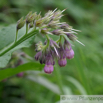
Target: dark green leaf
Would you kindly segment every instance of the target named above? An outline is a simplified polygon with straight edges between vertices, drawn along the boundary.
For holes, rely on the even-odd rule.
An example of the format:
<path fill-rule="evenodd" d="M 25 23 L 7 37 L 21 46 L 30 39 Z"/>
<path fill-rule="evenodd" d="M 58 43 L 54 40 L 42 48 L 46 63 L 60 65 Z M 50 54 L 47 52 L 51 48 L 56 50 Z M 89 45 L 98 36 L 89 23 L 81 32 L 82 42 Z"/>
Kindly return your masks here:
<path fill-rule="evenodd" d="M 14 75 L 20 72 L 21 72 L 29 70 L 39 70 L 43 68 L 45 66 L 38 63 L 31 62 L 31 63 L 24 64 L 19 66 L 15 68 L 10 68 L 2 70 L 0 70 L 0 81 L 4 79 Z"/>
<path fill-rule="evenodd" d="M 6 27 L 1 30 L 0 31 L 0 50 L 7 48 L 7 46 L 8 46 L 13 43 L 16 35 L 16 25 L 14 24 L 8 27 Z M 12 49 L 8 52 L 1 56 L 0 57 L 0 68 L 2 68 L 6 66 L 9 61 L 11 57 L 11 53 L 15 51 L 16 50 L 21 49 L 19 48 L 30 47 L 31 45 L 34 41 L 35 36 L 33 36 L 31 37 L 19 45 Z M 21 29 L 20 30 L 18 34 L 18 38 L 19 38 L 24 35 L 26 30 L 25 31 L 25 27 L 24 27 Z"/>

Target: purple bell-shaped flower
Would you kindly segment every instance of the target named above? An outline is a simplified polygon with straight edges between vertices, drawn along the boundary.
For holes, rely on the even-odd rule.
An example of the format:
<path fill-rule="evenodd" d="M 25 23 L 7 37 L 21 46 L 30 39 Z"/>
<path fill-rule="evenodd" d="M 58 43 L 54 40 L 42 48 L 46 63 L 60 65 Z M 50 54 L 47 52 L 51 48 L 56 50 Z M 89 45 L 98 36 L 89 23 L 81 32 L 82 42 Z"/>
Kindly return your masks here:
<path fill-rule="evenodd" d="M 54 68 L 53 66 L 55 63 L 51 54 L 49 52 L 46 57 L 46 60 L 44 70 L 45 73 L 50 74 L 53 72 Z"/>
<path fill-rule="evenodd" d="M 67 46 L 65 49 L 65 54 L 67 59 L 71 59 L 74 58 L 74 52 L 72 48 L 70 46 L 70 50 Z"/>
<path fill-rule="evenodd" d="M 59 55 L 60 57 L 58 61 L 58 63 L 60 67 L 64 67 L 67 63 L 66 56 L 65 55 L 65 51 L 63 47 L 62 46 L 61 44 L 60 47 L 58 51 L 59 51 Z"/>

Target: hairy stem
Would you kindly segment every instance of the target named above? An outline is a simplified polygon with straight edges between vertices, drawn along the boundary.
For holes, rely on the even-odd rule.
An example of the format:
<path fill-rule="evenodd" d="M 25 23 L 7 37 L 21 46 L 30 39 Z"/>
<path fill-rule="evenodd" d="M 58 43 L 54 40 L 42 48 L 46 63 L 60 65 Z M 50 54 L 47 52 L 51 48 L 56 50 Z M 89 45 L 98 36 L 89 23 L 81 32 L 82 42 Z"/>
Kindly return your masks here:
<path fill-rule="evenodd" d="M 1 51 L 0 56 L 4 55 L 6 53 L 21 43 L 33 36 L 38 33 L 38 30 L 35 30 L 35 29 L 29 33 L 28 34 L 23 36 L 16 42 L 13 43 L 15 44 L 13 44 L 4 50 Z"/>
<path fill-rule="evenodd" d="M 57 43 L 61 42 L 62 36 L 61 34 L 60 37 L 56 42 Z"/>
<path fill-rule="evenodd" d="M 16 35 L 15 42 L 16 44 L 18 34 L 18 30 L 16 30 Z"/>
<path fill-rule="evenodd" d="M 47 48 L 48 46 L 49 48 L 50 40 L 50 39 L 48 35 L 46 33 L 47 42 L 43 49 L 43 52 L 45 52 Z"/>
<path fill-rule="evenodd" d="M 26 33 L 25 36 L 28 32 L 28 23 L 26 23 Z"/>

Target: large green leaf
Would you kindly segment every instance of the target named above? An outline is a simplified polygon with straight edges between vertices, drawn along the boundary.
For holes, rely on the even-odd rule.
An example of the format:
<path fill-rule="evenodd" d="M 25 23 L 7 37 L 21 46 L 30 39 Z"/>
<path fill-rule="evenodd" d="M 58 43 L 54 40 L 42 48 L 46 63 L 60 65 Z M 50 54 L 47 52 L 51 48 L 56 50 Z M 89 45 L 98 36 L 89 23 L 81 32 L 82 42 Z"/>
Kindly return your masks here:
<path fill-rule="evenodd" d="M 12 43 L 13 43 L 14 40 L 16 35 L 16 24 L 13 24 L 7 27 L 2 28 L 0 31 L 0 49 L 1 51 L 4 47 L 5 48 Z M 19 30 L 18 35 L 20 37 L 24 35 L 25 33 L 25 27 L 23 27 L 23 28 Z"/>
<path fill-rule="evenodd" d="M 11 68 L 5 69 L 0 71 L 0 81 L 4 79 L 14 75 L 20 72 L 26 71 L 29 70 L 39 70 L 43 68 L 45 66 L 38 63 L 30 62 L 31 63 L 27 63 L 19 66 L 15 68 Z"/>
<path fill-rule="evenodd" d="M 8 27 L 6 27 L 1 30 L 0 31 L 0 51 L 6 48 L 7 48 L 7 46 L 11 45 L 14 41 L 16 34 L 16 25 L 14 24 L 12 25 L 11 25 Z M 31 37 L 19 45 L 12 49 L 8 52 L 1 56 L 0 57 L 0 68 L 2 68 L 6 66 L 9 61 L 11 57 L 11 53 L 16 50 L 24 47 L 28 47 L 31 46 L 31 45 L 34 41 L 35 36 L 33 36 Z M 18 38 L 19 38 L 24 35 L 26 30 L 25 31 L 25 27 L 23 28 L 20 30 L 19 29 Z"/>

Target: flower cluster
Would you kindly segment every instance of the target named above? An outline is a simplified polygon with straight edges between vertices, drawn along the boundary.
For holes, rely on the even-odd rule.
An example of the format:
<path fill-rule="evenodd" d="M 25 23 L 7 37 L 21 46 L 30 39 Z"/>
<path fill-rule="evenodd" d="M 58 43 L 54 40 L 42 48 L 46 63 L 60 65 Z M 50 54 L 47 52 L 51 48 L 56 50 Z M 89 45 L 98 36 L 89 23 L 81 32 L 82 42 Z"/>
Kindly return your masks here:
<path fill-rule="evenodd" d="M 25 20 L 24 20 L 21 18 L 18 22 L 17 26 L 17 30 L 23 27 L 25 22 L 26 22 L 26 34 L 28 31 L 28 29 L 32 28 L 36 28 L 34 29 L 39 30 L 39 33 L 44 37 L 45 35 L 46 39 L 44 43 L 40 42 L 36 44 L 36 52 L 37 52 L 35 56 L 35 60 L 39 61 L 41 64 L 45 64 L 44 71 L 45 73 L 49 73 L 49 74 L 53 72 L 54 67 L 53 67 L 55 64 L 55 59 L 57 59 L 60 67 L 64 67 L 67 63 L 67 60 L 65 59 L 72 59 L 74 56 L 74 52 L 71 45 L 70 40 L 72 41 L 76 41 L 82 44 L 81 42 L 77 40 L 77 36 L 73 35 L 78 33 L 76 32 L 80 30 L 73 29 L 70 25 L 69 25 L 65 22 L 60 22 L 60 20 L 63 15 L 62 13 L 66 10 L 63 10 L 63 11 L 55 9 L 54 11 L 49 11 L 42 17 L 40 12 L 39 14 L 30 12 L 27 15 Z M 51 37 L 53 36 L 51 35 L 55 35 L 58 36 L 58 40 L 54 41 Z M 49 36 L 50 34 L 51 36 L 50 38 Z"/>

